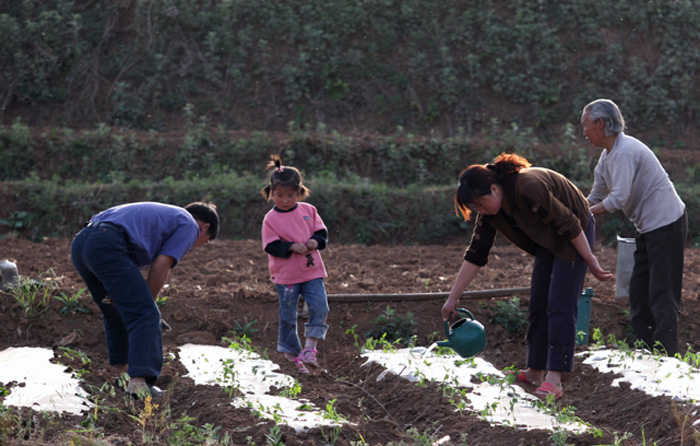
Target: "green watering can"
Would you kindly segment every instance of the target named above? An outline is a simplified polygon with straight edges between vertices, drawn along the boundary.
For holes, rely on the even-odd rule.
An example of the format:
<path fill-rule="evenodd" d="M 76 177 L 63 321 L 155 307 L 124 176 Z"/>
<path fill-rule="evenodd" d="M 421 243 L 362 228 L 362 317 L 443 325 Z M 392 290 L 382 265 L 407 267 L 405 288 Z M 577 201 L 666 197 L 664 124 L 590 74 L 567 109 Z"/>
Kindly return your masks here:
<path fill-rule="evenodd" d="M 470 311 L 465 309 L 460 308 L 455 310 L 458 313 L 462 313 L 465 317 L 461 318 L 448 327 L 448 321 L 444 321 L 444 330 L 448 340 L 438 342 L 437 345 L 441 347 L 449 347 L 462 357 L 467 358 L 477 355 L 485 349 L 486 345 L 486 337 L 483 325 L 474 319 L 474 317 Z"/>

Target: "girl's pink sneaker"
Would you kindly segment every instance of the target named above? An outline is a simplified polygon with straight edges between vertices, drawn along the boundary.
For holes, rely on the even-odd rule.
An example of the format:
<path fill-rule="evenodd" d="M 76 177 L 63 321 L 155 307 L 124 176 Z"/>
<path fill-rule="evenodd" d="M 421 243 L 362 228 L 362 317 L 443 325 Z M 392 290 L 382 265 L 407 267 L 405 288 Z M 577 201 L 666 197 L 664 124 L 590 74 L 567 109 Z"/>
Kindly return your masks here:
<path fill-rule="evenodd" d="M 317 350 L 310 348 L 303 349 L 298 357 L 303 363 L 312 367 L 316 369 L 320 368 L 320 364 L 318 363 L 317 356 Z"/>
<path fill-rule="evenodd" d="M 294 363 L 296 367 L 298 372 L 303 374 L 307 374 L 311 373 L 309 371 L 302 360 L 298 357 L 290 357 L 292 358 L 287 358 Z"/>

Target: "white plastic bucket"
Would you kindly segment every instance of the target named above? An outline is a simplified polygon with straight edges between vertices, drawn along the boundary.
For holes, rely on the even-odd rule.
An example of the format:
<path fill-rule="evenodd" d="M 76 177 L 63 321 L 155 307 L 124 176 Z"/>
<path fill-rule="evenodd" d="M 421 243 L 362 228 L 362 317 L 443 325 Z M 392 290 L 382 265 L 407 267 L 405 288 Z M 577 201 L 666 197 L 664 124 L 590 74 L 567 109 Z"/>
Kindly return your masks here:
<path fill-rule="evenodd" d="M 617 267 L 615 289 L 615 297 L 629 297 L 629 288 L 631 275 L 634 264 L 634 252 L 636 247 L 635 238 L 625 238 L 617 236 L 618 247 L 617 252 Z"/>

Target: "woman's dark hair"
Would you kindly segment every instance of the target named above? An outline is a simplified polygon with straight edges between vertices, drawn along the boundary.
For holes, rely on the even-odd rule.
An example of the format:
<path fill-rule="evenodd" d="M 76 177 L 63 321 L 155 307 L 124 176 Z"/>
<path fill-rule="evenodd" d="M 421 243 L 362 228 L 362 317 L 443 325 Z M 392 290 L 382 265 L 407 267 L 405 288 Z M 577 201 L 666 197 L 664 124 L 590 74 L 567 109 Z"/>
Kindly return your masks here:
<path fill-rule="evenodd" d="M 502 184 L 502 180 L 508 175 L 520 172 L 523 169 L 531 166 L 528 160 L 520 155 L 514 154 L 503 153 L 495 158 L 494 163 L 485 165 L 477 164 L 471 165 L 462 171 L 459 178 L 459 185 L 455 193 L 454 204 L 456 214 L 462 216 L 465 221 L 469 221 L 472 211 L 470 207 L 476 199 L 491 194 L 491 186 L 494 184 Z"/>
<path fill-rule="evenodd" d="M 305 200 L 310 194 L 310 190 L 303 185 L 302 176 L 297 168 L 289 166 L 283 166 L 280 156 L 276 154 L 269 155 L 272 161 L 268 162 L 266 170 L 272 170 L 270 175 L 269 184 L 260 191 L 267 202 L 271 200 L 273 191 L 277 188 L 287 188 L 296 191 L 298 200 Z"/>
<path fill-rule="evenodd" d="M 210 235 L 209 241 L 213 241 L 217 237 L 219 228 L 219 218 L 216 206 L 212 203 L 202 201 L 200 202 L 195 202 L 188 204 L 185 208 L 196 220 L 210 224 L 208 231 Z"/>

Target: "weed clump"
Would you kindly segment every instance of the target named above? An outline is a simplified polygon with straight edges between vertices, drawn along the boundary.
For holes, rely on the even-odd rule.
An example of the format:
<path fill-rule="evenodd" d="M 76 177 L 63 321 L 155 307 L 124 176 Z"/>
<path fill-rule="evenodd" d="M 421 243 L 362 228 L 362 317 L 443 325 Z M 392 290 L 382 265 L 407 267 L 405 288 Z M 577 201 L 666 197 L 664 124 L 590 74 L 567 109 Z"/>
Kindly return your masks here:
<path fill-rule="evenodd" d="M 507 301 L 499 301 L 496 305 L 496 313 L 489 319 L 490 323 L 502 325 L 509 333 L 518 333 L 521 329 L 523 327 L 527 325 L 527 320 L 524 312 L 520 307 L 520 301 L 518 297 L 514 297 Z"/>
<path fill-rule="evenodd" d="M 409 345 L 415 333 L 416 322 L 413 315 L 410 311 L 402 315 L 395 313 L 397 312 L 388 305 L 386 310 L 373 321 L 374 327 L 365 334 L 370 338 L 378 340 L 383 338 L 385 341 L 402 345 Z"/>

